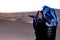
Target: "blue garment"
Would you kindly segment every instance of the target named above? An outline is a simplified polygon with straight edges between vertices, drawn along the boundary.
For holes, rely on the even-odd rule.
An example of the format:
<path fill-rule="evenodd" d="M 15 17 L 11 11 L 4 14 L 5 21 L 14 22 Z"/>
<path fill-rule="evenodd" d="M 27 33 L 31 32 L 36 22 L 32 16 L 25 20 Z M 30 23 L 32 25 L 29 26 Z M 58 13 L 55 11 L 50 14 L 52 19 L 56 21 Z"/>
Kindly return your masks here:
<path fill-rule="evenodd" d="M 33 26 L 35 30 L 36 40 L 55 40 L 56 33 L 56 29 L 58 24 L 57 16 L 53 8 L 47 7 L 49 6 L 44 6 L 42 12 L 44 17 L 43 22 L 38 16 L 39 12 L 38 10 L 37 17 L 36 15 L 33 19 Z"/>
<path fill-rule="evenodd" d="M 54 9 L 47 6 L 43 6 L 43 15 L 48 22 L 46 24 L 47 26 L 57 26 L 58 24 L 58 19 Z M 52 24 L 52 22 L 53 22 L 53 23 Z M 55 25 L 53 25 L 53 24 L 54 24 Z"/>
<path fill-rule="evenodd" d="M 58 24 L 58 19 L 54 9 L 47 6 L 43 6 L 43 14 L 44 18 L 48 21 L 44 23 L 48 26 L 48 30 L 47 33 L 48 31 L 47 35 L 50 37 L 52 35 L 51 31 L 52 33 L 52 28 L 53 26 L 57 26 Z"/>

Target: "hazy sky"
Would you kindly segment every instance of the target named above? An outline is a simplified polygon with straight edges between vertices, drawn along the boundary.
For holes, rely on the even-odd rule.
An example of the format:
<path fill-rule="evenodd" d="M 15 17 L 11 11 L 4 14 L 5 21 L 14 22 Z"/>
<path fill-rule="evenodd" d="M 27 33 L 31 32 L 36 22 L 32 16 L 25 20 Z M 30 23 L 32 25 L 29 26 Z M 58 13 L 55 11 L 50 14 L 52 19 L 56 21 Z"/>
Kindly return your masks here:
<path fill-rule="evenodd" d="M 0 12 L 15 12 L 20 11 L 18 12 L 27 11 L 34 11 L 41 10 L 44 5 L 51 6 L 49 7 L 60 9 L 60 0 L 0 0 Z"/>

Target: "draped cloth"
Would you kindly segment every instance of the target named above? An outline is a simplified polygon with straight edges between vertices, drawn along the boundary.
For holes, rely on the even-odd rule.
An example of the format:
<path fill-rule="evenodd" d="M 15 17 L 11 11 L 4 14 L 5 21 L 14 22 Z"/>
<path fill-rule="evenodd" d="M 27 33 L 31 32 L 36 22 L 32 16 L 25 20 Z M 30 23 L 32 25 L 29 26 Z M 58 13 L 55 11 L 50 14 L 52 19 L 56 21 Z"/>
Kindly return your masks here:
<path fill-rule="evenodd" d="M 45 6 L 44 5 L 42 12 L 43 17 L 44 15 L 45 20 L 42 21 L 42 19 L 36 16 L 33 18 L 33 27 L 35 31 L 36 40 L 55 40 L 56 35 L 56 31 L 58 23 L 57 16 L 55 12 L 52 8 Z M 36 13 L 39 14 L 39 13 L 40 12 Z"/>
<path fill-rule="evenodd" d="M 48 26 L 57 26 L 58 24 L 58 19 L 56 13 L 54 9 L 47 6 L 43 6 L 43 15 L 48 22 L 45 24 Z M 49 25 L 49 23 L 50 23 L 50 24 Z"/>

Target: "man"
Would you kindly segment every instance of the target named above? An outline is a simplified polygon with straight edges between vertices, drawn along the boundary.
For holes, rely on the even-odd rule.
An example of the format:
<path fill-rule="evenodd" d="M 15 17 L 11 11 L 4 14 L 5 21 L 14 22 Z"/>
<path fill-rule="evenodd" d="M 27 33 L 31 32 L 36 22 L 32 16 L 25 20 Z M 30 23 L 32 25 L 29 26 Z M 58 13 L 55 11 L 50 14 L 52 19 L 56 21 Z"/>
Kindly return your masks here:
<path fill-rule="evenodd" d="M 49 6 L 44 6 L 42 11 L 40 12 L 39 10 L 38 13 L 37 12 L 36 16 L 30 15 L 29 16 L 33 18 L 33 27 L 35 31 L 36 40 L 55 40 L 56 34 L 56 30 L 58 25 L 58 21 L 57 16 L 53 8 L 47 7 Z M 39 18 L 39 13 L 43 14 L 42 15 L 42 18 Z"/>

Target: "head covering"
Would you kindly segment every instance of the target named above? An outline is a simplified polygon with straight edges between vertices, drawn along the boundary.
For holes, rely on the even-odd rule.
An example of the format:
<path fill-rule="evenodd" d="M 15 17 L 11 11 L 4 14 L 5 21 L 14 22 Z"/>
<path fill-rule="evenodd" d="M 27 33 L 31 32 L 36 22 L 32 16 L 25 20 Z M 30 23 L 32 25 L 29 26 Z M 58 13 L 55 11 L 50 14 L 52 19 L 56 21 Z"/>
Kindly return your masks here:
<path fill-rule="evenodd" d="M 54 9 L 47 6 L 43 6 L 43 10 L 42 10 L 44 18 L 48 21 L 48 24 L 52 22 L 54 22 L 54 26 L 57 26 L 58 23 L 57 16 Z"/>

